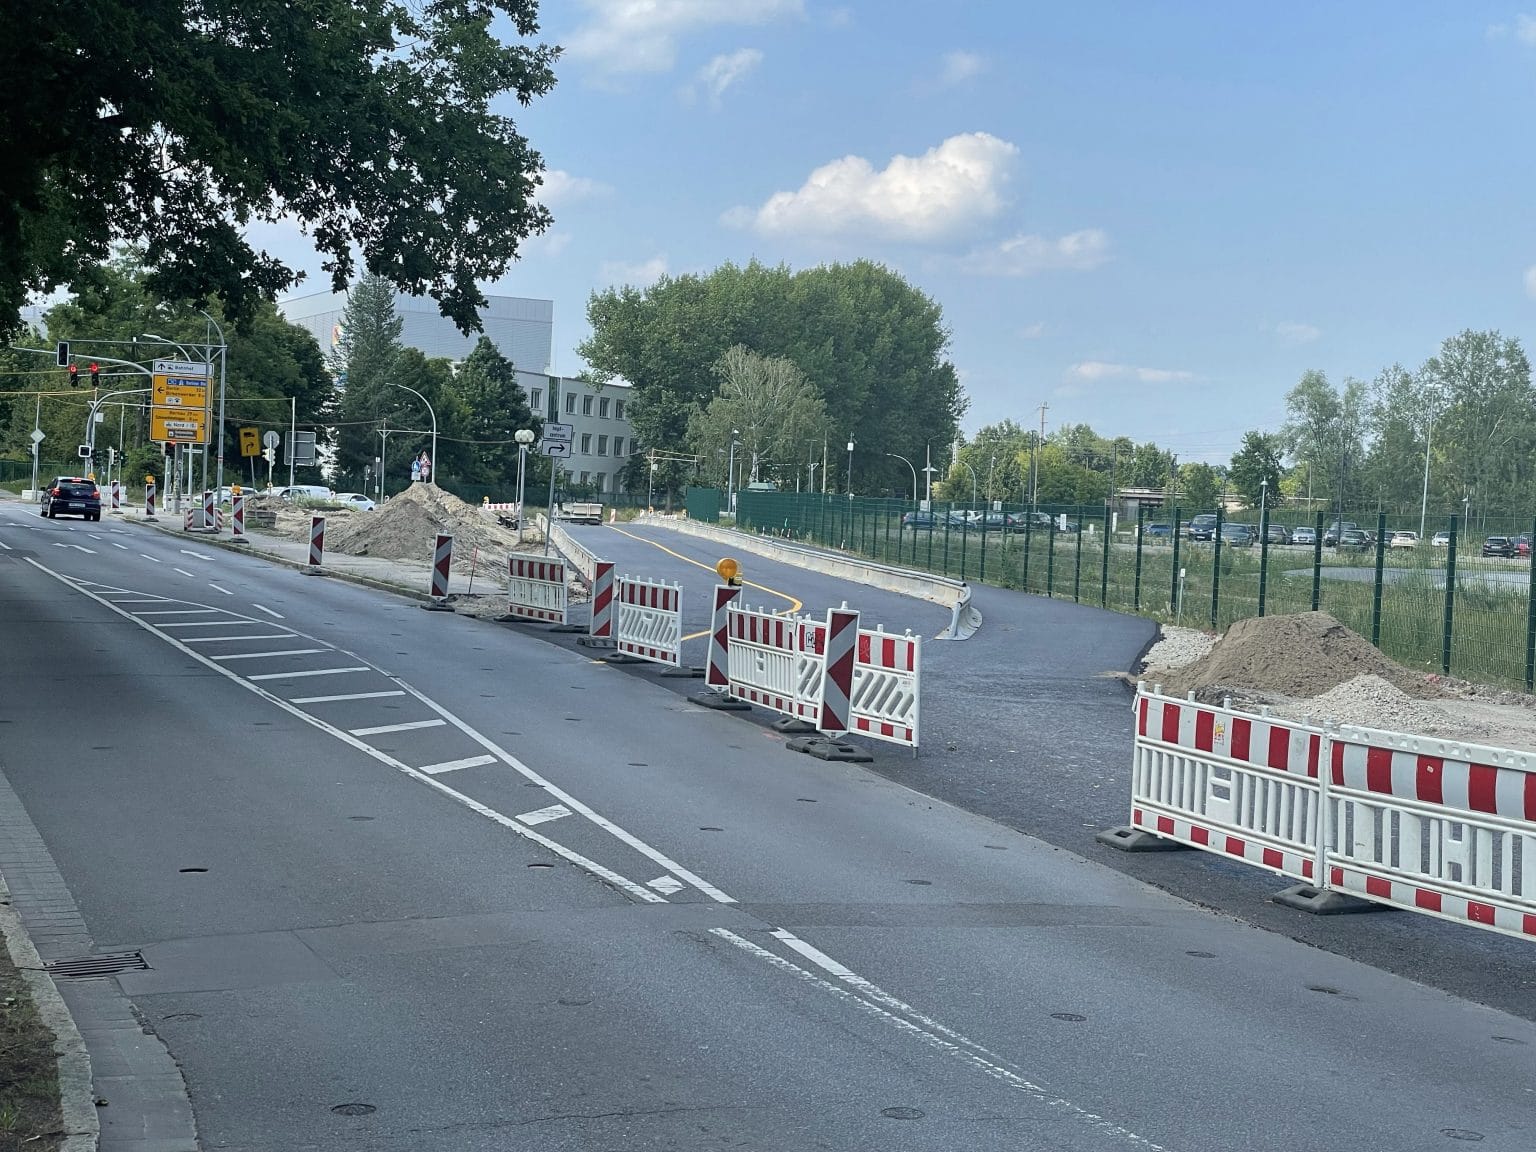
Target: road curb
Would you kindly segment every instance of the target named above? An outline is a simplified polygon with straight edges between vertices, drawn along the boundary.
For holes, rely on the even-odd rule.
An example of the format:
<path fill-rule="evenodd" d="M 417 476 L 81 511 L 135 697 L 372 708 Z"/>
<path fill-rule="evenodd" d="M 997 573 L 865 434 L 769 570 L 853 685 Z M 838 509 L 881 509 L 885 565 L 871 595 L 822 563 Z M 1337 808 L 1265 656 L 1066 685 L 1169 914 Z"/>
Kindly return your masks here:
<path fill-rule="evenodd" d="M 0 876 L 0 930 L 13 963 L 22 974 L 41 1019 L 54 1035 L 62 1124 L 65 1135 L 60 1147 L 63 1152 L 95 1152 L 99 1145 L 100 1123 L 96 1110 L 90 1057 L 76 1024 L 12 905 L 10 889 Z"/>

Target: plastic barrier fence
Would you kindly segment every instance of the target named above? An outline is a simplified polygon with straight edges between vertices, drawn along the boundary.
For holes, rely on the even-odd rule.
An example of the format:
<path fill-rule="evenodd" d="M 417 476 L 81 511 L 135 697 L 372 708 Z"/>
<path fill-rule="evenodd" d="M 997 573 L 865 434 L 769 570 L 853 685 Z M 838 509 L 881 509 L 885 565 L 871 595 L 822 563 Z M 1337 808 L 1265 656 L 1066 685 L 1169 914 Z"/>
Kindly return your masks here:
<path fill-rule="evenodd" d="M 793 718 L 813 722 L 817 718 L 824 666 L 825 626 L 807 618 L 781 616 L 768 611 L 729 604 L 726 609 L 726 665 L 728 695 L 776 711 Z"/>
<path fill-rule="evenodd" d="M 681 633 L 681 586 L 622 576 L 615 583 L 615 597 L 617 601 L 617 630 L 615 636 L 615 648 L 618 653 L 675 667 L 680 665 Z"/>
<path fill-rule="evenodd" d="M 565 624 L 567 608 L 567 581 L 564 561 L 514 556 L 509 558 L 508 616 L 523 620 Z"/>
<path fill-rule="evenodd" d="M 851 730 L 881 740 L 916 749 L 919 742 L 921 640 L 909 632 L 901 637 L 877 630 L 859 629 L 858 649 L 852 675 Z"/>

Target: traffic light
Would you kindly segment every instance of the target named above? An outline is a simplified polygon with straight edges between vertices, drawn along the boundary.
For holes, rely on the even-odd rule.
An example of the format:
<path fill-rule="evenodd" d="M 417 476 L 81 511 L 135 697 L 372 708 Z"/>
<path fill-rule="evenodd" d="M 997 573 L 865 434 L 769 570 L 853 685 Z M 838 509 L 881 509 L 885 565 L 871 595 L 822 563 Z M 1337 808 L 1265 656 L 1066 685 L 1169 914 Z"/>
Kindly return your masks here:
<path fill-rule="evenodd" d="M 79 383 L 79 368 L 77 364 L 70 363 L 68 370 L 70 387 L 76 387 Z"/>
<path fill-rule="evenodd" d="M 93 388 L 99 387 L 100 381 L 100 370 L 98 365 L 93 362 L 89 368 L 90 380 Z"/>
<path fill-rule="evenodd" d="M 175 447 L 174 442 L 170 441 L 163 442 L 163 453 L 165 457 L 173 457 Z"/>

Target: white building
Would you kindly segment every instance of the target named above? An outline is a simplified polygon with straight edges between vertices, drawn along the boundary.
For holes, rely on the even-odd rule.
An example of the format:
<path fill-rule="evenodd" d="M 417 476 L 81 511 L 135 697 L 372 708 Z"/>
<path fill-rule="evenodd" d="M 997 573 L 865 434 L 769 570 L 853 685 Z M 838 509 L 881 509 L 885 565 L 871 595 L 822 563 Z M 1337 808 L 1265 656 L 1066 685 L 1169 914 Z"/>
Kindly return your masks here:
<path fill-rule="evenodd" d="M 573 425 L 571 457 L 561 462 L 562 471 L 568 474 L 573 483 L 592 486 L 600 494 L 619 491 L 618 476 L 630 457 L 641 451 L 628 418 L 631 389 L 625 382 L 594 385 L 575 378 L 520 371 L 516 374 L 534 412 L 547 421 Z M 555 411 L 551 411 L 551 395 L 555 402 Z"/>

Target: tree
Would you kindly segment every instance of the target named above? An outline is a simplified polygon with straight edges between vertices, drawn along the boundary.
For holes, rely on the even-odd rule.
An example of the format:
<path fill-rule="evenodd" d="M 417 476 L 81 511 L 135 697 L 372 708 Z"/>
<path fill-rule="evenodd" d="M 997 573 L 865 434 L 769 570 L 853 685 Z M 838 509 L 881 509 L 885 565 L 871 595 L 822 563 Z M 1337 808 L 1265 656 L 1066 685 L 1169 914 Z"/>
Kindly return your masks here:
<path fill-rule="evenodd" d="M 358 476 L 380 453 L 384 442 L 376 433 L 383 427 L 382 414 L 399 406 L 395 397 L 384 398 L 389 375 L 396 369 L 404 349 L 400 341 L 404 321 L 395 310 L 393 288 L 383 277 L 365 276 L 350 291 L 343 313 L 339 343 L 331 357 L 331 366 L 340 387 L 335 413 L 337 428 L 336 465 L 339 474 L 346 477 Z"/>
<path fill-rule="evenodd" d="M 1214 510 L 1221 495 L 1222 481 L 1216 469 L 1205 463 L 1190 463 L 1181 467 L 1179 479 L 1179 490 L 1174 501 L 1186 517 Z"/>
<path fill-rule="evenodd" d="M 722 452 L 729 463 L 732 440 L 740 442 L 735 452 L 742 476 L 758 481 L 765 465 L 798 465 L 798 454 L 806 444 L 819 439 L 828 432 L 825 405 L 793 362 L 783 358 L 766 358 L 739 344 L 727 350 L 714 367 L 720 382 L 719 395 L 691 414 L 688 429 L 690 451 L 709 464 Z"/>
<path fill-rule="evenodd" d="M 1378 506 L 1396 511 L 1418 506 L 1421 493 L 1426 440 L 1433 415 L 1433 392 L 1422 375 L 1411 374 L 1398 363 L 1381 371 L 1372 382 L 1366 414 L 1366 425 L 1371 437 L 1363 468 L 1367 492 L 1374 496 Z"/>
<path fill-rule="evenodd" d="M 1308 464 L 1313 484 L 1313 496 L 1328 499 L 1339 512 L 1357 495 L 1360 485 L 1359 473 L 1365 456 L 1363 444 L 1367 390 L 1362 382 L 1347 377 L 1342 387 L 1336 390 L 1323 372 L 1309 370 L 1286 397 L 1289 420 L 1281 432 L 1282 442 L 1290 455 Z"/>
<path fill-rule="evenodd" d="M 519 453 L 514 434 L 520 429 L 530 429 L 537 436 L 542 433 L 542 422 L 530 409 L 527 395 L 517 381 L 514 365 L 483 335 L 461 366 L 454 382 L 455 389 L 468 411 L 467 434 L 472 443 L 473 454 L 462 478 L 474 484 L 508 484 L 515 483 Z"/>
<path fill-rule="evenodd" d="M 120 241 L 143 242 L 153 290 L 164 299 L 222 298 L 227 316 L 243 325 L 256 312 L 255 303 L 295 284 L 296 273 L 249 243 L 241 231 L 250 220 L 286 218 L 303 225 L 323 255 L 338 292 L 352 279 L 357 251 L 365 267 L 406 291 L 429 294 L 466 331 L 485 301 L 476 283 L 500 277 L 516 257 L 520 240 L 549 226 L 551 215 L 533 199 L 542 162 L 510 119 L 491 107 L 505 93 L 526 105 L 552 88 L 557 47 L 501 42 L 503 14 L 520 39 L 537 34 L 537 0 L 312 0 L 303 4 L 254 4 L 241 0 L 102 0 L 85 6 L 12 2 L 0 10 L 0 70 L 8 85 L 0 120 L 7 155 L 0 169 L 0 336 L 15 331 L 26 296 L 77 282 Z"/>
<path fill-rule="evenodd" d="M 1280 436 L 1254 430 L 1245 433 L 1240 450 L 1232 457 L 1228 477 L 1231 486 L 1250 508 L 1257 509 L 1265 499 L 1270 507 L 1284 501 L 1281 487 L 1283 446 Z"/>

